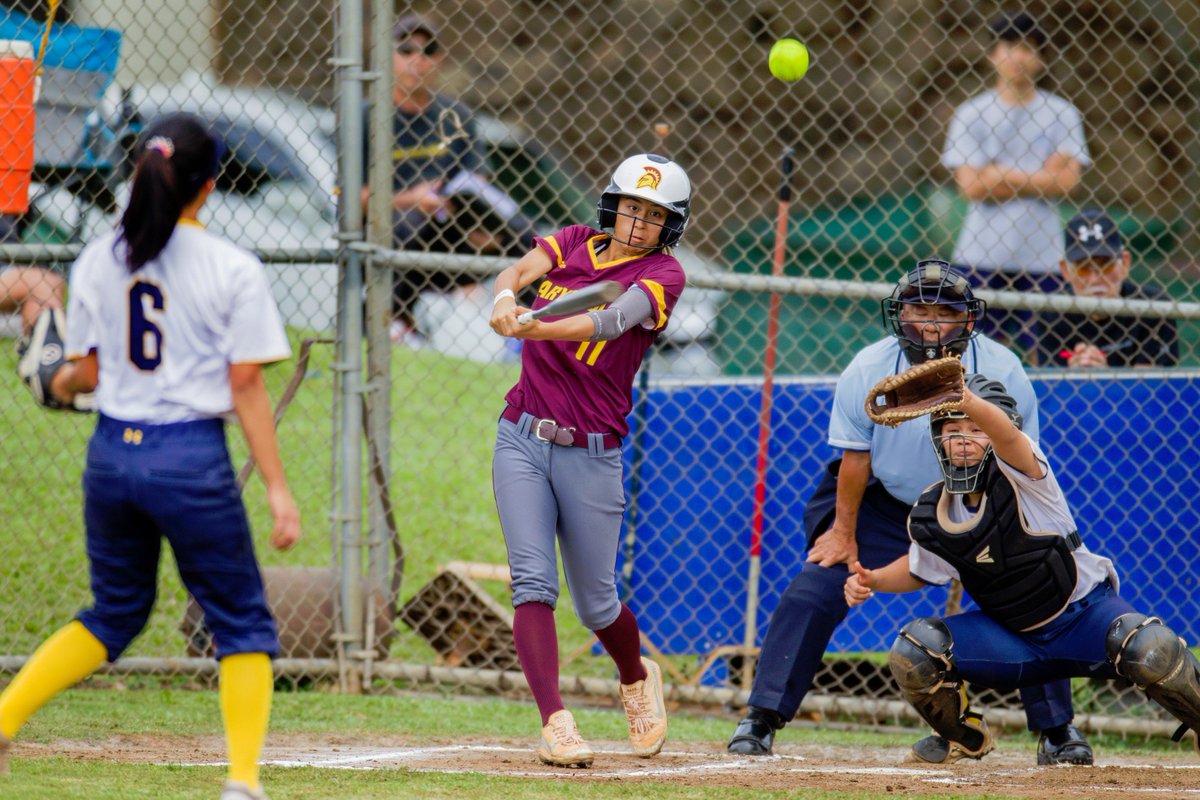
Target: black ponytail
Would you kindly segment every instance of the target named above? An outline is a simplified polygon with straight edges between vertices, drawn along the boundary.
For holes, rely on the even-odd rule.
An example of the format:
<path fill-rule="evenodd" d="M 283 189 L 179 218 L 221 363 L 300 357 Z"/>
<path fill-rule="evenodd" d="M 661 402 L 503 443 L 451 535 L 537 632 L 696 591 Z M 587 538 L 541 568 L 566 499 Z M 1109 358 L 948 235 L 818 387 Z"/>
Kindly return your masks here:
<path fill-rule="evenodd" d="M 125 242 L 123 259 L 132 273 L 158 256 L 168 243 L 185 206 L 192 202 L 209 179 L 216 177 L 224 149 L 221 142 L 210 134 L 200 119 L 188 114 L 173 114 L 153 122 L 141 136 L 136 147 L 137 160 L 132 182 L 129 202 L 121 218 L 117 242 Z"/>

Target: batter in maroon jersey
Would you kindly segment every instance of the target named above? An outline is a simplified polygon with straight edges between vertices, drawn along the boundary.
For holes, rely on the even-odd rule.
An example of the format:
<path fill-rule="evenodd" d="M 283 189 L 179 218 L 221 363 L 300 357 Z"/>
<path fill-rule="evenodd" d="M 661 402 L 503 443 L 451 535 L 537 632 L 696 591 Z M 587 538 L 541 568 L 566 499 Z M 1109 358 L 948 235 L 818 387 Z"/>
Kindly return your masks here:
<path fill-rule="evenodd" d="M 536 752 L 543 762 L 561 766 L 589 766 L 594 757 L 558 693 L 558 643 L 553 613 L 559 594 L 556 541 L 561 544 L 562 566 L 580 622 L 594 632 L 617 666 L 633 752 L 647 758 L 661 751 L 667 728 L 660 667 L 641 655 L 639 628 L 633 614 L 617 597 L 615 564 L 625 503 L 621 443 L 631 405 L 633 379 L 645 353 L 665 326 L 686 280 L 682 268 L 669 250 L 681 237 L 689 218 L 691 187 L 683 168 L 660 155 L 644 154 L 627 158 L 616 170 L 598 205 L 598 230 L 577 224 L 535 241 L 535 249 L 498 275 L 491 325 L 498 334 L 523 339 L 521 378 L 508 393 L 499 424 L 493 464 L 494 490 L 512 576 L 515 642 L 522 667 L 542 716 L 542 736 Z M 536 289 L 535 310 L 569 292 L 603 280 L 619 281 L 627 290 L 611 304 L 576 315 L 519 324 L 515 293 L 532 284 Z"/>

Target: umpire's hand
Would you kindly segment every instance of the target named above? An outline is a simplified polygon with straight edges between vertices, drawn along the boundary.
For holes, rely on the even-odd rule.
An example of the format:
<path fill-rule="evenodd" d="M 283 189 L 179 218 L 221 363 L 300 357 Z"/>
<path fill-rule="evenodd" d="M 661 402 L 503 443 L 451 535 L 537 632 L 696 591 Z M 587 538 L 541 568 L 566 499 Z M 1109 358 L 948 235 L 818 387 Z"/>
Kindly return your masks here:
<path fill-rule="evenodd" d="M 857 544 L 854 530 L 842 524 L 836 518 L 829 530 L 817 537 L 809 551 L 806 561 L 810 563 L 815 563 L 821 567 L 830 567 L 840 563 L 853 564 L 857 558 Z"/>

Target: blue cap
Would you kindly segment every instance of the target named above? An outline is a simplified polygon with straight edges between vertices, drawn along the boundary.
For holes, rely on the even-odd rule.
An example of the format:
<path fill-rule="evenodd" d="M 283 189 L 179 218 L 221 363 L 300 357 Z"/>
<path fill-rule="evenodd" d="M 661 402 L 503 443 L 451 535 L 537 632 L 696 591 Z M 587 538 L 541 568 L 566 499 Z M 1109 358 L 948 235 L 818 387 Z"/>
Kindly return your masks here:
<path fill-rule="evenodd" d="M 1088 209 L 1074 216 L 1067 224 L 1065 230 L 1065 258 L 1069 261 L 1080 261 L 1095 257 L 1104 258 L 1119 258 L 1124 251 L 1123 240 L 1116 225 L 1110 217 L 1099 209 Z"/>
<path fill-rule="evenodd" d="M 992 20 L 988 27 L 999 41 L 1016 41 L 1029 40 L 1039 47 L 1046 44 L 1046 36 L 1034 17 L 1024 12 L 1011 12 L 1001 14 Z"/>

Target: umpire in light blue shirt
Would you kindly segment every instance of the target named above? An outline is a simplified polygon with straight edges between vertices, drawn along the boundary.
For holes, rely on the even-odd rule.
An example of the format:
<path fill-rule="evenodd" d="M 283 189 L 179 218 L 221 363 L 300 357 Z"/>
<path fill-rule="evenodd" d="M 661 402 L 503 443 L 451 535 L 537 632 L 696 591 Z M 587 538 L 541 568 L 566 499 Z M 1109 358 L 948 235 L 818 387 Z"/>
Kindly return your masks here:
<path fill-rule="evenodd" d="M 874 425 L 865 413 L 867 392 L 879 381 L 919 363 L 948 354 L 959 354 L 968 373 L 982 373 L 1003 382 L 1016 400 L 1029 436 L 1036 441 L 1039 433 L 1037 399 L 1017 356 L 977 330 L 986 313 L 986 304 L 974 296 L 967 280 L 942 260 L 922 260 L 898 282 L 891 295 L 881 302 L 883 322 L 891 335 L 862 349 L 840 376 L 833 399 L 828 442 L 844 454 L 826 468 L 805 510 L 804 524 L 809 550 L 803 569 L 788 586 L 772 616 L 760 655 L 746 717 L 740 721 L 728 747 L 730 752 L 751 755 L 771 755 L 775 733 L 796 715 L 835 630 L 849 612 L 843 592 L 849 565 L 857 559 L 869 568 L 886 565 L 908 552 L 907 516 L 920 493 L 942 476 L 929 440 L 928 417 L 912 420 L 892 429 Z M 1069 680 L 1021 690 L 1030 729 L 1040 731 L 1039 763 L 1093 763 L 1090 746 L 1074 726 Z"/>

